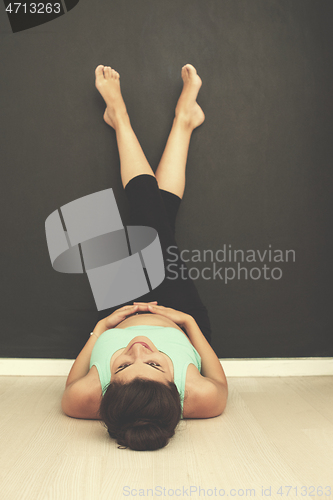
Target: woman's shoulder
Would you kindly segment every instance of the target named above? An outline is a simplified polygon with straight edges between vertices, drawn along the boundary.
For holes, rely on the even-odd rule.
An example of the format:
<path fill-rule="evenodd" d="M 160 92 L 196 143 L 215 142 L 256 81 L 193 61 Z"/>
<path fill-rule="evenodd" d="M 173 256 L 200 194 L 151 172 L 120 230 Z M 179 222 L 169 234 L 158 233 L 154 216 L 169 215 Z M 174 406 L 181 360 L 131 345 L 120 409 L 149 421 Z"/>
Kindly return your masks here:
<path fill-rule="evenodd" d="M 227 395 L 227 388 L 224 386 L 209 378 L 202 376 L 197 368 L 192 364 L 190 364 L 187 370 L 185 388 L 185 394 L 183 406 L 183 418 L 209 418 L 217 416 L 223 412 L 226 405 Z"/>

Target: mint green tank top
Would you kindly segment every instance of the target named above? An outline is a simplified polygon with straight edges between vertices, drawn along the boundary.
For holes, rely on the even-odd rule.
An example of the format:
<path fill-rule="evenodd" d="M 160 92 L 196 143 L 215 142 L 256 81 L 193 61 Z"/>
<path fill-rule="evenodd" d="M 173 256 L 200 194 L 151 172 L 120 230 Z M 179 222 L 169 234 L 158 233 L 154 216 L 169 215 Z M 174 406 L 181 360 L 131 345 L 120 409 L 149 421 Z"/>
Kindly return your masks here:
<path fill-rule="evenodd" d="M 183 418 L 183 406 L 185 390 L 185 382 L 188 365 L 192 363 L 201 371 L 201 357 L 197 351 L 188 339 L 186 335 L 176 328 L 148 325 L 140 325 L 122 329 L 116 328 L 105 331 L 102 335 L 100 335 L 93 348 L 90 360 L 90 367 L 96 366 L 100 379 L 103 395 L 105 394 L 107 387 L 111 380 L 110 361 L 113 354 L 118 350 L 126 347 L 133 338 L 140 335 L 146 336 L 151 340 L 158 350 L 169 356 L 173 364 L 174 372 L 174 382 L 179 392 L 181 405 L 181 418 Z"/>

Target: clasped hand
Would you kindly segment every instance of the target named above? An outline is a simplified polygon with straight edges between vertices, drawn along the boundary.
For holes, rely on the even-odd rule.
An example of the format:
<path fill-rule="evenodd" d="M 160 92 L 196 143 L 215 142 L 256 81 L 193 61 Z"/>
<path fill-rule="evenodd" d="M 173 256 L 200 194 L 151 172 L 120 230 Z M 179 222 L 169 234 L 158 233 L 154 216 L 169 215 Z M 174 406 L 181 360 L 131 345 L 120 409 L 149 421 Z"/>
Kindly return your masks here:
<path fill-rule="evenodd" d="M 110 315 L 104 319 L 106 329 L 110 329 L 114 328 L 128 317 L 139 312 L 148 312 L 161 315 L 171 320 L 179 326 L 184 327 L 186 323 L 190 317 L 189 315 L 180 311 L 170 308 L 165 307 L 158 305 L 156 301 L 152 302 L 145 303 L 141 302 L 134 302 L 133 305 L 127 305 L 115 311 Z"/>

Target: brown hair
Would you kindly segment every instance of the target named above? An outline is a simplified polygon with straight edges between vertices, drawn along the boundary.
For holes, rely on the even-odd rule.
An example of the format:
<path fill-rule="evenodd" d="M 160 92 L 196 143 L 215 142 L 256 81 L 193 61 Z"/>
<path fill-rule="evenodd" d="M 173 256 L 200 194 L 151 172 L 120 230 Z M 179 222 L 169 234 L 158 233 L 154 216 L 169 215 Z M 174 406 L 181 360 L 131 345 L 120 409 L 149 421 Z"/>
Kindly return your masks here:
<path fill-rule="evenodd" d="M 180 397 L 176 385 L 172 382 L 165 384 L 155 381 L 137 377 L 127 384 L 114 381 L 110 383 L 102 399 L 100 410 L 100 416 L 106 425 L 109 435 L 117 441 L 119 445 L 138 451 L 155 450 L 164 447 L 175 433 L 175 429 L 181 417 L 181 408 Z"/>

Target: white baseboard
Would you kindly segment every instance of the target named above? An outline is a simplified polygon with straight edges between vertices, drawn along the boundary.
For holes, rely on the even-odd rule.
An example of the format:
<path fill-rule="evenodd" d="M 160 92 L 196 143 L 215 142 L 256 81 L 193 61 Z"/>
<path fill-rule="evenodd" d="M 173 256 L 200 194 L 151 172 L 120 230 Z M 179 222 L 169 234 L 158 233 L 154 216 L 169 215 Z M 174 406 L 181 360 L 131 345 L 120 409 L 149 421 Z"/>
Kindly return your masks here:
<path fill-rule="evenodd" d="M 316 358 L 282 358 L 220 359 L 227 377 L 277 377 L 300 376 L 333 376 L 333 358 L 326 357 Z M 74 361 L 66 359 L 52 359 L 0 358 L 0 376 L 67 376 Z"/>
<path fill-rule="evenodd" d="M 232 377 L 277 377 L 300 376 L 333 376 L 333 358 L 323 357 L 317 358 L 282 358 L 238 359 L 230 359 L 220 360 L 227 376 Z"/>

